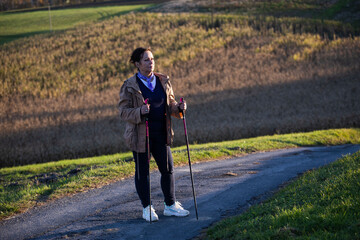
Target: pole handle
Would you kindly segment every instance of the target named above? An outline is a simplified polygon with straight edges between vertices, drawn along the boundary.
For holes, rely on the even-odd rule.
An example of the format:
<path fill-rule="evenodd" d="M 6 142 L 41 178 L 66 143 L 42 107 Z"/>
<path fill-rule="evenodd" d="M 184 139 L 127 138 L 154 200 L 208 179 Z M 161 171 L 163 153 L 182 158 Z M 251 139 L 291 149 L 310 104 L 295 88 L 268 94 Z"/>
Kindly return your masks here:
<path fill-rule="evenodd" d="M 179 108 L 180 116 L 180 117 L 184 119 L 185 116 L 184 111 Z M 180 99 L 180 103 L 183 103 L 184 102 L 184 98 L 181 97 Z"/>
<path fill-rule="evenodd" d="M 184 103 L 184 98 L 181 97 L 180 99 L 180 103 Z"/>
<path fill-rule="evenodd" d="M 149 104 L 149 99 L 148 98 L 144 100 L 144 104 L 146 105 Z M 144 115 L 146 119 L 147 122 L 148 119 L 149 111 Z"/>

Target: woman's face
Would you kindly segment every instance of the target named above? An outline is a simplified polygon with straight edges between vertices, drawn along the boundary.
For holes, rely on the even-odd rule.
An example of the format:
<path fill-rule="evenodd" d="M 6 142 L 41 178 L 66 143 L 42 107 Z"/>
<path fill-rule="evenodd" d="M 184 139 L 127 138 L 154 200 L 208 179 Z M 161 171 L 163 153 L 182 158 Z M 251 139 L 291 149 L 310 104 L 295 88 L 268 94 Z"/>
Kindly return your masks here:
<path fill-rule="evenodd" d="M 147 76 L 148 76 L 153 72 L 155 67 L 155 63 L 154 58 L 152 52 L 148 51 L 145 51 L 141 59 L 140 58 L 140 62 L 136 62 L 136 65 L 142 75 Z"/>

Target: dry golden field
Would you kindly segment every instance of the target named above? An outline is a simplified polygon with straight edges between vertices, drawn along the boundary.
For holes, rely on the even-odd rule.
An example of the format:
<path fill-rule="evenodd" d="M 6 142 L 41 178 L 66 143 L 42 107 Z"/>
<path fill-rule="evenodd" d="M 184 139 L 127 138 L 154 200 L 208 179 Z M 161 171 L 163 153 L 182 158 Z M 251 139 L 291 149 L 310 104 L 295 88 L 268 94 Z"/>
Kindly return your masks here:
<path fill-rule="evenodd" d="M 113 153 L 128 150 L 124 145 L 122 136 L 124 124 L 120 121 L 117 110 L 118 92 L 123 81 L 135 72 L 128 60 L 132 50 L 138 46 L 152 46 L 156 59 L 156 70 L 169 75 L 177 98 L 184 97 L 188 103 L 187 120 L 190 141 L 199 143 L 243 138 L 278 133 L 284 133 L 343 127 L 360 127 L 360 39 L 351 27 L 337 22 L 283 17 L 255 17 L 239 15 L 215 15 L 212 21 L 209 14 L 186 13 L 180 14 L 146 13 L 116 17 L 99 23 L 52 35 L 39 35 L 0 46 L 1 69 L 0 154 L 1 167 Z M 175 145 L 184 145 L 184 138 L 181 120 L 174 120 Z"/>

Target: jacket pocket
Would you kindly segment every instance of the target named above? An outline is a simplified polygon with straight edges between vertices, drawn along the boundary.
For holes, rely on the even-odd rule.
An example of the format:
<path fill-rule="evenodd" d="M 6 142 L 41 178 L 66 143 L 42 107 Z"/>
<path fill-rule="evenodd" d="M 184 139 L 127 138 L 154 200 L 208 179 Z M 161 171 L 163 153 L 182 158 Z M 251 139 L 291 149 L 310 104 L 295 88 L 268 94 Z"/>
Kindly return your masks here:
<path fill-rule="evenodd" d="M 124 138 L 127 146 L 132 150 L 134 150 L 136 145 L 136 125 L 132 124 L 126 124 L 126 126 L 124 134 Z"/>

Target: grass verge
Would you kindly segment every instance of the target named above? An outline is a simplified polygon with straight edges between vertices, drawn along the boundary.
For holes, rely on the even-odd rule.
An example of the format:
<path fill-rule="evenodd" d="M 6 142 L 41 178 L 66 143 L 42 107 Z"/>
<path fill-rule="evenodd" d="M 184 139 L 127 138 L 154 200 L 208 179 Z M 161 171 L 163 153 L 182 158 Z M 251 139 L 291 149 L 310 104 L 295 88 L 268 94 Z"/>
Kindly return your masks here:
<path fill-rule="evenodd" d="M 131 152 L 98 157 L 68 160 L 8 168 L 4 168 L 0 169 L 0 220 L 37 205 L 62 197 L 94 188 L 100 187 L 133 175 L 134 173 L 134 165 Z M 344 144 L 360 144 L 360 129 L 335 129 L 331 130 L 325 130 L 306 133 L 301 133 L 267 136 L 215 143 L 190 145 L 192 161 L 195 162 L 207 161 L 213 159 L 226 158 L 238 156 L 254 152 L 303 146 L 335 145 Z M 186 147 L 182 147 L 172 148 L 174 160 L 176 166 L 182 165 L 187 163 L 187 156 Z M 151 165 L 152 170 L 157 168 L 154 160 Z"/>
<path fill-rule="evenodd" d="M 252 207 L 248 211 L 241 215 L 223 220 L 208 230 L 207 235 L 207 239 L 319 239 L 359 239 L 360 235 L 360 196 L 359 192 L 360 184 L 360 151 L 354 154 L 346 156 L 339 160 L 331 164 L 314 171 L 309 171 L 299 178 L 288 185 L 277 193 L 270 199 L 261 204 Z"/>

